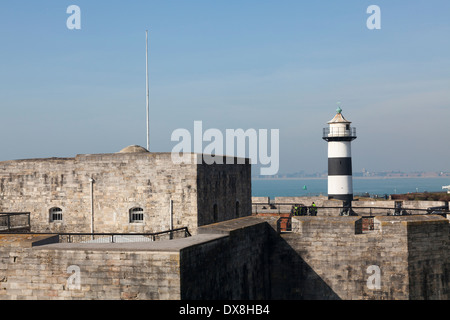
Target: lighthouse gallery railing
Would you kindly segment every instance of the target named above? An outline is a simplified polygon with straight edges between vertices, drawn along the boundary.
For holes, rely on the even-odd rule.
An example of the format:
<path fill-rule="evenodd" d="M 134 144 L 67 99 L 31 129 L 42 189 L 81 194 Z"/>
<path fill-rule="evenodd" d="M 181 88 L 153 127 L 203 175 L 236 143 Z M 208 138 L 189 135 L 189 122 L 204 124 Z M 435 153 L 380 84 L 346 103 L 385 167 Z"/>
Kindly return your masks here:
<path fill-rule="evenodd" d="M 343 127 L 331 127 L 333 128 L 328 127 L 323 129 L 323 138 L 325 139 L 331 137 L 351 137 L 356 138 L 356 128 L 354 127 L 347 128 Z"/>

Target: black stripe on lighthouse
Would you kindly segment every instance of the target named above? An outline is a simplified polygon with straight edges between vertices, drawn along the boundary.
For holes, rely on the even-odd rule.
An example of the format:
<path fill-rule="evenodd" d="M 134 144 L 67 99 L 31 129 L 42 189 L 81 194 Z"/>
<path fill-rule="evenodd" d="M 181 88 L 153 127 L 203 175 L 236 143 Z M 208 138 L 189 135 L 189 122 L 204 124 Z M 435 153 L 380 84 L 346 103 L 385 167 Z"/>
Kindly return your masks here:
<path fill-rule="evenodd" d="M 328 158 L 328 175 L 352 176 L 352 162 L 351 158 L 345 157 L 347 158 Z"/>
<path fill-rule="evenodd" d="M 347 194 L 335 195 L 329 194 L 328 197 L 329 200 L 334 199 L 343 201 L 348 203 L 352 201 L 353 201 L 353 194 Z"/>

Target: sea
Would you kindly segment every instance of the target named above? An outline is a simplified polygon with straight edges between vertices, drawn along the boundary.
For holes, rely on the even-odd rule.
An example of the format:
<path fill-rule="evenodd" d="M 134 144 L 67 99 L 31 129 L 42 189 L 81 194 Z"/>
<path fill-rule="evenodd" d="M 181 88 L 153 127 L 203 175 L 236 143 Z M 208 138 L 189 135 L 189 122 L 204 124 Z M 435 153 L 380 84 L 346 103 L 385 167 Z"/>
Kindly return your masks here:
<path fill-rule="evenodd" d="M 442 177 L 438 178 L 365 178 L 353 177 L 353 191 L 354 195 L 360 195 L 381 196 L 393 194 L 402 194 L 418 192 L 443 192 L 442 186 L 450 185 L 450 178 L 446 178 Z M 257 197 L 285 197 L 314 196 L 327 195 L 327 178 L 322 179 L 252 179 L 252 196 Z"/>

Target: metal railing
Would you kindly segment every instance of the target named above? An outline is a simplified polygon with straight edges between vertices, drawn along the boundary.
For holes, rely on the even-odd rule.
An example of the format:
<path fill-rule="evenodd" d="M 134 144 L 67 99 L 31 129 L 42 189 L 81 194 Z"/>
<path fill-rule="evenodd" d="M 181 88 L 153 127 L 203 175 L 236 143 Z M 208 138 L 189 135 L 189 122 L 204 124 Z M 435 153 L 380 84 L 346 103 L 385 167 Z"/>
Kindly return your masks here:
<path fill-rule="evenodd" d="M 355 127 L 345 128 L 346 127 L 331 128 L 327 127 L 329 128 L 323 128 L 323 139 L 334 138 L 344 137 L 347 138 L 356 138 L 356 129 Z"/>
<path fill-rule="evenodd" d="M 0 232 L 13 232 L 24 231 L 22 232 L 30 231 L 30 212 L 20 212 L 18 213 L 0 213 Z"/>
<path fill-rule="evenodd" d="M 183 238 L 190 237 L 191 235 L 186 226 L 181 228 L 152 233 L 58 233 L 60 243 L 120 243 L 143 242 L 150 242 L 164 240 L 172 240 L 176 238 Z"/>
<path fill-rule="evenodd" d="M 298 210 L 305 213 L 297 215 L 318 215 L 315 213 L 322 213 L 322 215 L 332 215 L 334 216 L 342 211 L 342 209 L 347 209 L 340 206 L 318 206 L 314 207 L 310 206 L 305 206 L 300 203 L 273 203 L 269 204 L 265 203 L 252 203 L 253 213 L 258 214 L 271 213 L 271 214 L 294 213 L 290 211 L 296 204 L 299 208 L 303 208 L 307 210 Z M 425 208 L 391 207 L 378 207 L 372 206 L 368 207 L 352 206 L 351 209 L 356 215 L 364 216 L 387 215 L 399 216 L 402 215 L 424 215 L 426 214 L 445 215 L 450 213 L 449 208 L 444 206 Z M 311 214 L 312 211 L 315 214 Z"/>
<path fill-rule="evenodd" d="M 19 214 L 0 214 L 0 234 L 13 233 L 23 233 L 31 235 L 36 234 L 54 236 L 58 236 L 58 243 L 120 243 L 143 242 L 149 242 L 165 240 L 173 240 L 173 239 L 190 237 L 191 235 L 187 227 L 178 228 L 154 233 L 73 233 L 68 232 L 66 233 L 44 232 L 30 232 L 30 227 L 20 226 L 13 227 L 11 221 L 11 217 L 17 217 Z M 27 220 L 29 226 L 29 213 Z M 27 215 L 24 213 L 19 213 L 22 215 Z"/>

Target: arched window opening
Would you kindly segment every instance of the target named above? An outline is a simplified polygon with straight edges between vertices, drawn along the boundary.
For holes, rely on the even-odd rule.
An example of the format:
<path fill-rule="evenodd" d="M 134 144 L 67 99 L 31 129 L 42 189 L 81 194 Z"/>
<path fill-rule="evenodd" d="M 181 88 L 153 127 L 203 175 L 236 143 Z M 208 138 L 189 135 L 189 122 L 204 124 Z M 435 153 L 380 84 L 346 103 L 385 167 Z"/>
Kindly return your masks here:
<path fill-rule="evenodd" d="M 51 222 L 62 221 L 63 219 L 63 210 L 60 208 L 56 207 L 49 209 L 49 221 Z"/>
<path fill-rule="evenodd" d="M 129 215 L 129 219 L 130 223 L 139 223 L 144 221 L 144 211 L 142 208 L 136 207 L 138 208 L 134 208 L 130 209 Z"/>

